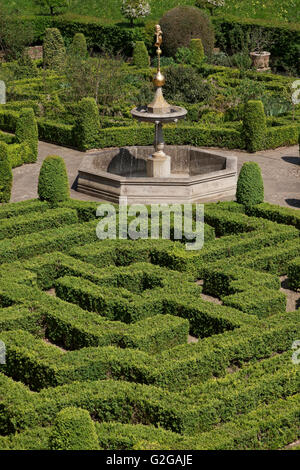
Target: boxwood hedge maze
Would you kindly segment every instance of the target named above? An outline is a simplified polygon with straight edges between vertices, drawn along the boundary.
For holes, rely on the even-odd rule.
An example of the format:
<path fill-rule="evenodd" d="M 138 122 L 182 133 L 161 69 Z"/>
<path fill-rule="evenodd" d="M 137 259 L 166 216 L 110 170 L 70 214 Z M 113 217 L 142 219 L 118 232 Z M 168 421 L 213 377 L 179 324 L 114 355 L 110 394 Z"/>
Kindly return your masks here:
<path fill-rule="evenodd" d="M 33 200 L 0 207 L 0 338 L 6 361 L 0 365 L 0 449 L 51 449 L 54 445 L 53 430 L 58 416 L 67 408 L 74 414 L 81 409 L 84 423 L 87 411 L 93 422 L 98 449 L 282 449 L 299 439 L 300 420 L 299 367 L 296 350 L 292 348 L 300 338 L 300 322 L 299 299 L 291 312 L 287 305 L 286 292 L 280 288 L 283 277 L 295 294 L 300 285 L 299 252 L 300 212 L 263 203 L 248 209 L 236 203 L 206 204 L 205 209 L 205 245 L 200 251 L 187 251 L 181 242 L 169 240 L 98 240 L 96 236 L 96 204 L 70 201 L 51 208 L 47 203 Z"/>

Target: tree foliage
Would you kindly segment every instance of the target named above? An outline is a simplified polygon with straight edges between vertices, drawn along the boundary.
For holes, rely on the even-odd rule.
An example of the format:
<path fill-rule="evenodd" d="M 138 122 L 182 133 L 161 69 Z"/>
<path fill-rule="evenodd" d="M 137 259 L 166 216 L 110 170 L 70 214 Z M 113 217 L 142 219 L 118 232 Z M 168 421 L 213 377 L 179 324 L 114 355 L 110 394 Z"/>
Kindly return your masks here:
<path fill-rule="evenodd" d="M 52 16 L 56 14 L 62 13 L 67 10 L 68 5 L 68 1 L 66 0 L 34 0 L 34 3 L 38 6 L 43 7 L 41 8 L 45 7 Z"/>
<path fill-rule="evenodd" d="M 130 20 L 131 27 L 132 25 L 133 27 L 133 22 L 134 20 L 139 18 L 143 18 L 149 15 L 151 11 L 151 9 L 148 1 L 146 0 L 122 0 L 121 11 L 122 15 L 126 18 Z"/>
<path fill-rule="evenodd" d="M 28 23 L 22 21 L 22 18 L 17 15 L 14 15 L 13 18 L 8 13 L 4 6 L 0 2 L 0 50 L 5 54 L 5 59 L 10 60 L 14 60 L 19 58 L 23 51 L 25 47 L 31 44 L 33 40 L 34 35 L 32 30 L 32 26 Z"/>

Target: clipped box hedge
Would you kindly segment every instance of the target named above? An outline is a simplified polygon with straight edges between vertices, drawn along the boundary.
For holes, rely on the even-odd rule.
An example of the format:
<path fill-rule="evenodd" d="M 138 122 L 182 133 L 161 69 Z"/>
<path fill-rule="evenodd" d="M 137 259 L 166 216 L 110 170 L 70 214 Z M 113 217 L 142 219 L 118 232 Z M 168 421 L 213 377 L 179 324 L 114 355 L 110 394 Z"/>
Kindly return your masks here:
<path fill-rule="evenodd" d="M 300 289 L 300 257 L 297 257 L 289 263 L 288 268 L 288 275 L 289 285 L 292 289 L 296 291 Z"/>

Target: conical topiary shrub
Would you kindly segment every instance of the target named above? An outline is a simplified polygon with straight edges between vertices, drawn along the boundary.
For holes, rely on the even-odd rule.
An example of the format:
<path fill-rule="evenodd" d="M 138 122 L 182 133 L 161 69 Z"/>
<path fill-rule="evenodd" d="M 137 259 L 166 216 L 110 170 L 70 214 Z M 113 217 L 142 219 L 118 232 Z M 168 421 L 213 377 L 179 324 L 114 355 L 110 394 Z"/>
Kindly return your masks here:
<path fill-rule="evenodd" d="M 245 140 L 246 145 L 246 149 L 250 152 L 255 152 L 264 148 L 264 141 L 266 133 L 266 118 L 263 103 L 259 100 L 249 100 L 245 105 L 244 111 L 243 126 L 243 133 Z"/>
<path fill-rule="evenodd" d="M 44 161 L 41 168 L 39 177 L 38 186 L 38 194 L 40 199 L 47 201 L 53 204 L 63 201 L 67 200 L 69 198 L 70 194 L 68 178 L 65 163 L 61 157 L 57 156 L 48 156 Z"/>
<path fill-rule="evenodd" d="M 149 67 L 150 63 L 150 58 L 146 47 L 144 42 L 142 41 L 137 41 L 134 48 L 133 55 L 133 65 L 134 65 L 140 68 L 144 68 Z"/>
<path fill-rule="evenodd" d="M 13 176 L 11 166 L 9 159 L 8 150 L 8 146 L 5 142 L 0 142 L 0 203 L 6 203 L 10 201 Z"/>
<path fill-rule="evenodd" d="M 70 46 L 69 51 L 70 54 L 77 57 L 82 59 L 86 59 L 88 57 L 87 44 L 85 35 L 82 33 L 76 33 L 73 38 L 73 40 Z"/>
<path fill-rule="evenodd" d="M 190 43 L 189 48 L 191 52 L 190 57 L 190 62 L 192 65 L 199 66 L 203 63 L 204 57 L 204 50 L 203 46 L 202 41 L 199 37 L 198 39 L 192 39 Z"/>
<path fill-rule="evenodd" d="M 246 206 L 251 206 L 262 203 L 264 200 L 264 187 L 263 180 L 260 167 L 256 162 L 245 162 L 242 167 L 238 180 L 237 185 L 236 198 L 237 202 Z"/>
<path fill-rule="evenodd" d="M 88 97 L 81 100 L 78 106 L 79 111 L 78 116 L 74 130 L 74 139 L 76 144 L 79 149 L 83 150 L 87 150 L 93 148 L 97 146 L 97 138 L 99 134 L 100 126 L 100 121 L 98 108 L 95 99 L 90 97 Z"/>
<path fill-rule="evenodd" d="M 57 28 L 47 28 L 45 32 L 45 36 L 43 46 L 43 58 L 44 66 L 51 69 L 59 70 L 64 65 L 66 56 L 66 50 L 63 38 L 60 32 Z"/>
<path fill-rule="evenodd" d="M 24 163 L 32 163 L 36 162 L 38 154 L 38 128 L 36 119 L 32 108 L 24 108 L 20 113 L 20 115 L 17 121 L 15 135 L 18 143 L 25 143 L 29 146 L 31 151 L 26 159 L 27 160 L 23 159 Z"/>
<path fill-rule="evenodd" d="M 64 409 L 58 413 L 49 440 L 49 446 L 51 450 L 100 450 L 99 443 L 96 431 L 95 425 L 87 411 L 79 408 L 70 407 Z"/>

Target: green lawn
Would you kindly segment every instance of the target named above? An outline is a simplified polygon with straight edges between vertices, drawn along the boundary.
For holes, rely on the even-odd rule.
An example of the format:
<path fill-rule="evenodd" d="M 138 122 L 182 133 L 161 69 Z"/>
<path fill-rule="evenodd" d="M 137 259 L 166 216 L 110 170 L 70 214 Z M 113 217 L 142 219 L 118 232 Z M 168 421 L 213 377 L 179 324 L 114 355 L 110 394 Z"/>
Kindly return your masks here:
<path fill-rule="evenodd" d="M 225 13 L 244 18 L 256 18 L 285 20 L 295 22 L 300 20 L 300 0 L 226 0 L 226 5 L 219 9 L 219 13 Z M 70 11 L 77 14 L 100 17 L 113 20 L 121 20 L 122 16 L 120 12 L 120 8 L 121 0 L 83 0 L 69 0 L 70 7 Z M 165 11 L 178 5 L 194 5 L 196 0 L 149 0 L 152 8 L 152 12 L 149 19 L 159 19 Z M 12 10 L 16 9 L 23 14 L 37 14 L 41 12 L 40 8 L 36 6 L 34 0 L 1 0 L 1 3 L 7 6 Z"/>

